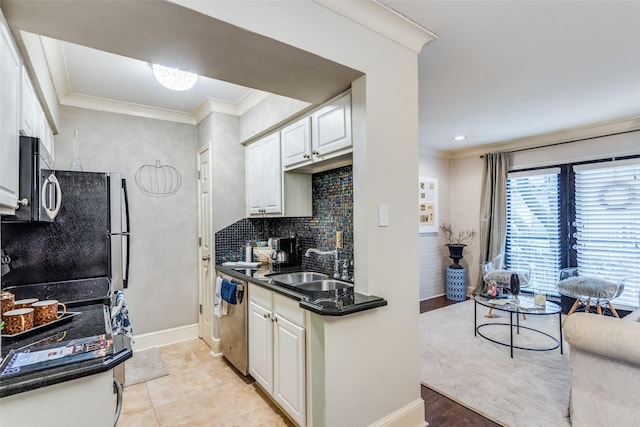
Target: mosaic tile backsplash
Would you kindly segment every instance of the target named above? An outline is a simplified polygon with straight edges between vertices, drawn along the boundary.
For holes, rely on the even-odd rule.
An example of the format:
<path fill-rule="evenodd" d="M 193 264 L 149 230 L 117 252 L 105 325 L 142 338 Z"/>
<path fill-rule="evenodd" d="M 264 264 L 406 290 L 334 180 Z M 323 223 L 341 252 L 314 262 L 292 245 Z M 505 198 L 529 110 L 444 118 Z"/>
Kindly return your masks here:
<path fill-rule="evenodd" d="M 330 256 L 318 256 L 314 253 L 308 258 L 303 256 L 308 248 L 317 248 L 321 250 L 331 250 L 335 248 L 335 231 L 343 231 L 343 247 L 340 251 L 340 260 L 346 260 L 350 263 L 353 259 L 353 179 L 352 166 L 346 166 L 312 175 L 313 217 L 306 217 L 257 219 L 253 218 L 245 218 L 215 233 L 215 260 L 217 265 L 227 261 L 238 261 L 244 259 L 244 244 L 258 240 L 265 241 L 272 237 L 284 237 L 297 236 L 299 245 L 299 257 L 302 263 L 301 268 L 326 273 L 332 275 L 334 271 L 334 258 Z M 349 275 L 353 276 L 353 269 L 351 265 Z"/>

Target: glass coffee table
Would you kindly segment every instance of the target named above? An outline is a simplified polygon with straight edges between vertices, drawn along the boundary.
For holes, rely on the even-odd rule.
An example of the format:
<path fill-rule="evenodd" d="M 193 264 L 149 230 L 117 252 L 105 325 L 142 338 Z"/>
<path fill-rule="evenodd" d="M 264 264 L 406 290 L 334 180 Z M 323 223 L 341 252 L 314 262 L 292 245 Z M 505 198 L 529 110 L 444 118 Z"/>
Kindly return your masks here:
<path fill-rule="evenodd" d="M 559 347 L 562 355 L 563 353 L 562 336 L 562 327 L 561 308 L 558 304 L 548 301 L 546 301 L 544 306 L 536 306 L 533 302 L 533 298 L 521 295 L 517 301 L 513 298 L 505 299 L 492 299 L 479 296 L 475 296 L 474 301 L 474 336 L 480 335 L 481 337 L 497 344 L 510 347 L 511 358 L 513 358 L 513 348 L 531 351 L 548 351 L 553 350 Z M 559 338 L 554 337 L 546 332 L 520 324 L 520 315 L 543 316 L 558 315 L 558 328 Z M 519 335 L 522 328 L 550 338 L 555 345 L 544 347 L 530 347 L 514 345 L 514 332 Z M 509 323 L 501 322 L 494 322 L 478 324 L 477 315 L 477 309 L 478 305 L 509 313 Z M 491 327 L 510 327 L 509 342 L 495 339 L 483 334 L 482 329 Z"/>

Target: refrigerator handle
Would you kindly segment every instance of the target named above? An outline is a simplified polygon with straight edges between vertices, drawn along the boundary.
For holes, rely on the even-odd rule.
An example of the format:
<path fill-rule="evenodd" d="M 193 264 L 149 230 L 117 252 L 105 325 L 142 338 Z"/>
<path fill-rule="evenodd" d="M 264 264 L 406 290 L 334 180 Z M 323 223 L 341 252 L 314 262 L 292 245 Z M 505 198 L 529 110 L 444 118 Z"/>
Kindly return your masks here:
<path fill-rule="evenodd" d="M 121 180 L 124 203 L 126 224 L 126 228 L 124 236 L 126 241 L 125 271 L 123 277 L 123 288 L 128 288 L 128 284 L 130 263 L 130 221 L 129 208 L 127 187 L 125 178 Z"/>

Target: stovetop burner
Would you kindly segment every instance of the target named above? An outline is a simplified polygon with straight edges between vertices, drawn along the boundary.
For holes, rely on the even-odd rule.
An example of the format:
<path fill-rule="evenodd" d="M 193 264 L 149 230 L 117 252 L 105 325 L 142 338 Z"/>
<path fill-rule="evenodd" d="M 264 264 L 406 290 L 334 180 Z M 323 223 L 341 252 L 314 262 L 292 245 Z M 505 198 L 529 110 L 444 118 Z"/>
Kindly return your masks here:
<path fill-rule="evenodd" d="M 58 325 L 54 325 L 34 334 L 23 337 L 12 338 L 7 336 L 2 337 L 1 357 L 4 357 L 9 351 L 38 343 L 60 342 L 84 337 L 111 333 L 109 312 L 111 301 L 110 280 L 105 277 L 98 278 L 14 286 L 2 289 L 14 294 L 16 300 L 28 298 L 37 298 L 41 300 L 54 299 L 64 303 L 70 312 L 78 312 L 70 322 Z"/>

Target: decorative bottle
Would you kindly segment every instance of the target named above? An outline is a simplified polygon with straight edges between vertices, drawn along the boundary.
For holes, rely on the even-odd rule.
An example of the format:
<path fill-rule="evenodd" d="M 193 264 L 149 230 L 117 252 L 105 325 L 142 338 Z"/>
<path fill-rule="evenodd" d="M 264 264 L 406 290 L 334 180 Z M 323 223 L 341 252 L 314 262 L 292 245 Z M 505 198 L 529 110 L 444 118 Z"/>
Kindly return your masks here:
<path fill-rule="evenodd" d="M 74 134 L 73 155 L 71 163 L 68 170 L 75 171 L 83 171 L 84 169 L 81 162 L 79 152 L 79 141 L 78 137 L 80 133 L 76 130 Z"/>

